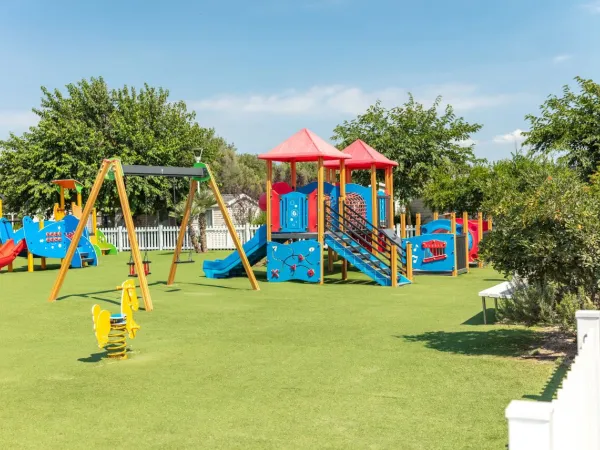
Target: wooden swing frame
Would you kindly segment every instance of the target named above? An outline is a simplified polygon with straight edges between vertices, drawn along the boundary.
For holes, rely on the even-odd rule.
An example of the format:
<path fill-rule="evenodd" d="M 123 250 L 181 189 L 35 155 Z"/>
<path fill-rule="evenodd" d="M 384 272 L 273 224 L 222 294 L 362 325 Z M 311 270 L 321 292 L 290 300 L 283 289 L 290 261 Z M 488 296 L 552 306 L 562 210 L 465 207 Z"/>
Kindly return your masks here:
<path fill-rule="evenodd" d="M 119 159 L 104 159 L 101 165 L 82 213 L 81 218 L 73 236 L 48 300 L 50 302 L 56 301 L 91 213 L 94 208 L 99 192 L 109 171 L 113 172 L 129 239 L 132 254 L 146 311 L 153 311 L 153 305 L 147 279 L 143 267 L 143 263 L 124 182 L 124 175 L 142 176 L 191 177 L 190 187 L 185 209 L 178 235 L 177 243 L 170 270 L 167 285 L 174 284 L 177 268 L 177 262 L 181 253 L 186 230 L 190 217 L 193 200 L 198 184 L 196 177 L 207 176 L 208 184 L 223 215 L 224 220 L 231 235 L 253 290 L 260 290 L 258 283 L 225 204 L 209 167 L 205 164 L 198 164 L 196 168 L 165 167 L 157 166 L 124 166 Z"/>

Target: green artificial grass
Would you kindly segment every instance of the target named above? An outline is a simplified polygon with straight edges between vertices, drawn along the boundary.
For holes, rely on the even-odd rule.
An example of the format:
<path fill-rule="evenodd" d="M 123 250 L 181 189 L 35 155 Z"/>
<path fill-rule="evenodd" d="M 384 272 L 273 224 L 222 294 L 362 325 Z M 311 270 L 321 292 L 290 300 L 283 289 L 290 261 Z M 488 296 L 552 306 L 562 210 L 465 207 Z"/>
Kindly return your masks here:
<path fill-rule="evenodd" d="M 171 254 L 154 251 L 150 285 L 155 311 L 139 311 L 134 319 L 142 328 L 130 343 L 129 360 L 108 362 L 96 344 L 92 329 L 91 307 L 95 303 L 117 313 L 120 295 L 114 288 L 127 278 L 127 254 L 102 257 L 100 267 L 69 271 L 59 302 L 47 303 L 47 297 L 58 271 L 54 264 L 45 272 L 26 273 L 20 266 L 15 273 L 0 272 L 0 445 L 4 448 L 241 448 L 500 449 L 505 447 L 508 434 L 503 412 L 511 399 L 539 396 L 556 365 L 517 358 L 541 339 L 537 331 L 516 327 L 483 325 L 478 291 L 503 281 L 492 269 L 477 269 L 461 277 L 419 276 L 413 285 L 394 289 L 371 285 L 360 273 L 350 272 L 349 283 L 339 283 L 339 274 L 329 275 L 327 285 L 264 282 L 264 269 L 257 269 L 262 291 L 251 292 L 247 278 L 212 280 L 203 278 L 201 256 L 196 264 L 180 265 L 176 285 L 165 286 Z M 224 253 L 211 252 L 206 258 L 222 257 Z"/>

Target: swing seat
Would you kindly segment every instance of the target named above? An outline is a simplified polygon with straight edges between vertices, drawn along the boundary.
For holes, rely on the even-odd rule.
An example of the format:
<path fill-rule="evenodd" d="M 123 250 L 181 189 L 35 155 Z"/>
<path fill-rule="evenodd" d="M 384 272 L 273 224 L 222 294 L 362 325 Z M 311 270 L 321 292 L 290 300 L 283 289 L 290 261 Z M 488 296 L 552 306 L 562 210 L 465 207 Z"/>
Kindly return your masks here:
<path fill-rule="evenodd" d="M 191 260 L 184 261 L 178 260 L 180 261 L 176 261 L 175 264 L 187 264 L 194 263 L 197 261 Z"/>

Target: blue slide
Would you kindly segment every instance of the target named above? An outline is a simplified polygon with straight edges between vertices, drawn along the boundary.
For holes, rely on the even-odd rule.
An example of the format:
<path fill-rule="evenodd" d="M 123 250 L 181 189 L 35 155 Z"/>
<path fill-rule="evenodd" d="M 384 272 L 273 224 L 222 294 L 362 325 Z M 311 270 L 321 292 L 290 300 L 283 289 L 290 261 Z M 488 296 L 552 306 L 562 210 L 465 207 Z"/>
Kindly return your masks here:
<path fill-rule="evenodd" d="M 235 276 L 241 276 L 245 273 L 240 256 L 236 250 L 232 253 L 222 260 L 204 261 L 203 270 L 207 278 L 227 278 Z M 244 244 L 243 247 L 251 266 L 257 263 L 262 259 L 266 257 L 266 226 L 262 225 L 256 232 L 253 238 Z"/>

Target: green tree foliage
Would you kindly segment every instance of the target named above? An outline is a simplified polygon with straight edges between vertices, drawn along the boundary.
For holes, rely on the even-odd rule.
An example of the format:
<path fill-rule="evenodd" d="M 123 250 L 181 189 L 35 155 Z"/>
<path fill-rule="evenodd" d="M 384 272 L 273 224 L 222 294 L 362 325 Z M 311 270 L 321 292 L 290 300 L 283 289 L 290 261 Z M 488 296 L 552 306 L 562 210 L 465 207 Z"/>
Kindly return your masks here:
<path fill-rule="evenodd" d="M 433 210 L 442 212 L 449 211 L 461 212 L 466 211 L 471 214 L 479 212 L 485 199 L 487 186 L 491 171 L 490 167 L 482 163 L 474 165 L 442 167 L 435 169 L 431 181 L 424 187 L 422 197 L 426 205 Z"/>
<path fill-rule="evenodd" d="M 598 306 L 598 281 L 600 277 L 600 222 L 598 218 L 600 200 L 591 188 L 579 180 L 577 173 L 567 167 L 541 159 L 529 159 L 521 155 L 515 155 L 513 159 L 495 164 L 490 186 L 492 195 L 485 203 L 494 217 L 494 231 L 484 239 L 480 248 L 484 258 L 492 263 L 493 267 L 506 275 L 517 274 L 527 279 L 530 284 L 541 286 L 550 283 L 557 285 L 561 293 L 577 294 L 581 289 Z"/>
<path fill-rule="evenodd" d="M 481 125 L 468 123 L 462 117 L 457 117 L 450 105 L 440 112 L 441 98 L 439 96 L 429 109 L 414 100 L 412 94 L 404 105 L 387 110 L 378 102 L 371 106 L 365 113 L 350 121 L 345 121 L 334 129 L 333 138 L 341 150 L 357 139 L 361 139 L 391 160 L 397 161 L 399 165 L 394 171 L 394 187 L 396 199 L 407 202 L 421 195 L 426 184 L 431 181 L 436 169 L 456 165 L 463 166 L 474 159 L 473 145 L 467 146 L 462 145 L 474 133 L 481 129 Z M 356 173 L 355 180 L 368 184 L 366 173 Z"/>
<path fill-rule="evenodd" d="M 578 171 L 583 180 L 587 180 L 589 176 L 595 172 L 600 162 L 600 85 L 590 80 L 577 77 L 576 81 L 580 88 L 580 92 L 573 92 L 569 86 L 564 86 L 562 96 L 551 96 L 541 107 L 540 116 L 530 115 L 526 116 L 530 123 L 530 131 L 525 134 L 526 138 L 525 145 L 530 145 L 534 151 L 546 154 L 553 152 L 560 152 L 569 166 Z"/>
<path fill-rule="evenodd" d="M 39 123 L 21 136 L 11 134 L 7 141 L 0 141 L 0 171 L 4 175 L 0 180 L 0 189 L 6 196 L 11 209 L 25 213 L 48 210 L 57 199 L 57 193 L 49 181 L 60 178 L 78 178 L 89 190 L 103 158 L 118 157 L 126 164 L 192 166 L 195 157 L 203 149 L 203 161 L 211 161 L 227 145 L 213 130 L 200 127 L 195 121 L 195 113 L 187 110 L 185 102 L 169 102 L 169 91 L 145 85 L 139 90 L 127 86 L 110 90 L 102 78 L 92 78 L 67 85 L 64 93 L 57 89 L 52 91 L 42 86 L 41 106 L 33 110 L 39 117 Z M 163 211 L 173 206 L 173 188 L 179 198 L 187 194 L 187 181 L 162 178 L 144 178 L 132 177 L 125 180 L 133 213 Z M 119 205 L 114 184 L 106 181 L 99 197 L 98 208 L 106 212 L 113 211 Z"/>

